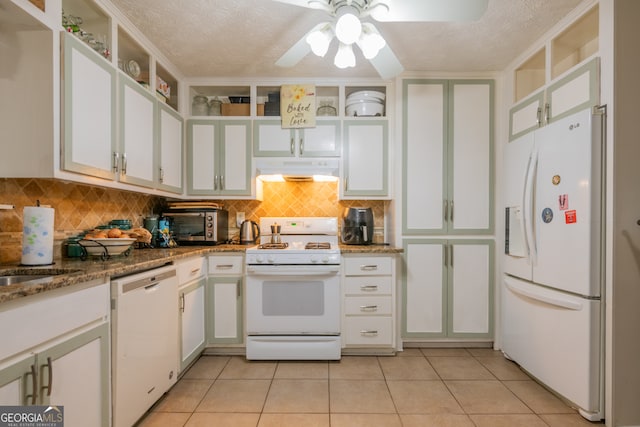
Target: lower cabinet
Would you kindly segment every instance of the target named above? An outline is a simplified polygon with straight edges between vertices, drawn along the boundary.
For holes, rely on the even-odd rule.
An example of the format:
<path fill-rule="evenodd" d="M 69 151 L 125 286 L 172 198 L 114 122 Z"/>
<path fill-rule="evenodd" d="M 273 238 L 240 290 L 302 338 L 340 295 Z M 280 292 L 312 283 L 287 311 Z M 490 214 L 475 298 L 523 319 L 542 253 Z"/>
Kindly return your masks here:
<path fill-rule="evenodd" d="M 177 263 L 179 286 L 179 310 L 180 332 L 180 373 L 184 372 L 187 367 L 200 356 L 206 344 L 205 323 L 205 313 L 206 267 L 206 261 L 204 257 L 200 256 Z"/>
<path fill-rule="evenodd" d="M 405 239 L 404 244 L 405 270 L 403 279 L 402 322 L 402 338 L 406 341 L 439 338 L 472 339 L 493 339 L 493 276 L 494 242 L 490 240 L 469 240 Z"/>
<path fill-rule="evenodd" d="M 56 296 L 33 296 L 39 300 L 20 307 L 0 312 L 0 337 L 4 347 L 0 358 L 6 361 L 0 365 L 0 405 L 31 405 L 64 406 L 64 423 L 69 426 L 109 426 L 110 412 L 110 374 L 109 345 L 110 341 L 108 312 L 109 292 L 108 283 L 68 294 L 59 294 L 55 291 L 50 292 Z M 55 307 L 55 314 L 50 308 Z"/>
<path fill-rule="evenodd" d="M 343 335 L 343 347 L 348 348 L 374 348 L 391 350 L 395 348 L 395 269 L 395 257 L 386 255 L 374 256 L 344 255 L 343 257 Z"/>
<path fill-rule="evenodd" d="M 207 343 L 211 345 L 242 344 L 244 340 L 243 327 L 243 298 L 242 294 L 243 282 L 243 255 L 213 255 L 208 258 L 208 274 L 206 293 L 206 323 Z"/>

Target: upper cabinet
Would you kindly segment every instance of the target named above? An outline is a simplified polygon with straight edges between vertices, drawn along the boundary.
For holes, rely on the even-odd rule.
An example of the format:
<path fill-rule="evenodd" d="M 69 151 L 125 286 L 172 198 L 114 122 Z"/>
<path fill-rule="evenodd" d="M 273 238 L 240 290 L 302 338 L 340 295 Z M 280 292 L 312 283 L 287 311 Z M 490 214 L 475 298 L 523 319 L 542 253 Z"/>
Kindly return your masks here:
<path fill-rule="evenodd" d="M 595 5 L 560 33 L 550 40 L 547 45 L 529 58 L 514 70 L 514 99 L 517 103 L 510 109 L 509 139 L 513 140 L 541 126 L 585 108 L 597 105 L 599 101 L 599 59 L 596 55 L 599 48 L 599 31 L 598 26 L 599 6 Z"/>
<path fill-rule="evenodd" d="M 493 162 L 494 82 L 490 80 L 437 80 L 409 79 L 403 82 L 403 235 L 449 234 L 487 234 L 493 231 Z"/>
<path fill-rule="evenodd" d="M 340 122 L 336 120 L 327 120 L 317 121 L 315 128 L 293 129 L 282 128 L 281 121 L 276 119 L 258 119 L 253 121 L 254 132 L 253 142 L 254 146 L 254 156 L 261 157 L 337 157 L 341 154 Z"/>

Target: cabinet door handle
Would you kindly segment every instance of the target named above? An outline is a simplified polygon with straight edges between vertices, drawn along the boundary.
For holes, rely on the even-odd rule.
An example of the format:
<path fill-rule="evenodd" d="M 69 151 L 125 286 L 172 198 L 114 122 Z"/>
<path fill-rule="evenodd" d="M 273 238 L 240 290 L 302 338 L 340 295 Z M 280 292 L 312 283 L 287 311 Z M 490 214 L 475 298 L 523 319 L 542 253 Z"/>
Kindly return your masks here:
<path fill-rule="evenodd" d="M 35 364 L 30 365 L 30 371 L 25 375 L 31 375 L 32 379 L 32 394 L 26 394 L 25 397 L 28 402 L 29 397 L 30 399 L 31 397 L 31 405 L 35 405 L 36 404 L 37 392 L 37 372 Z"/>
<path fill-rule="evenodd" d="M 112 168 L 113 172 L 118 173 L 119 169 L 119 153 L 117 152 L 113 152 L 113 156 L 112 157 L 113 161 L 113 165 Z"/>
<path fill-rule="evenodd" d="M 542 123 L 542 110 L 539 106 L 537 110 L 536 119 L 537 127 L 540 127 Z"/>
<path fill-rule="evenodd" d="M 376 291 L 378 290 L 378 286 L 376 285 L 363 285 L 359 288 L 363 291 Z"/>
<path fill-rule="evenodd" d="M 551 104 L 547 103 L 545 105 L 545 123 L 547 124 L 549 123 L 550 115 L 550 105 Z"/>
<path fill-rule="evenodd" d="M 361 330 L 360 333 L 363 337 L 364 336 L 378 335 L 378 331 L 376 330 Z"/>
<path fill-rule="evenodd" d="M 360 308 L 361 311 L 368 311 L 366 312 L 373 311 L 377 311 L 378 307 L 377 305 L 361 305 Z"/>
<path fill-rule="evenodd" d="M 220 175 L 220 190 L 224 190 L 225 185 L 224 184 L 224 176 L 222 175 Z"/>
<path fill-rule="evenodd" d="M 217 175 L 215 175 L 214 178 L 214 190 L 218 190 L 219 185 L 218 184 L 219 180 L 219 176 Z"/>
<path fill-rule="evenodd" d="M 295 154 L 295 141 L 294 137 L 291 137 L 290 142 L 290 152 L 292 155 Z"/>
<path fill-rule="evenodd" d="M 371 264 L 367 265 L 361 265 L 360 268 L 363 271 L 374 271 L 378 269 L 378 266 L 374 264 Z"/>
<path fill-rule="evenodd" d="M 450 222 L 453 223 L 454 219 L 454 202 L 452 199 L 450 202 L 450 210 L 449 208 L 450 214 Z"/>
<path fill-rule="evenodd" d="M 127 173 L 127 158 L 126 153 L 123 153 L 121 157 L 121 173 L 122 175 L 126 175 Z"/>
<path fill-rule="evenodd" d="M 304 140 L 301 136 L 299 144 L 299 154 L 302 155 L 303 155 L 304 149 Z"/>
<path fill-rule="evenodd" d="M 443 245 L 443 253 L 444 257 L 443 262 L 444 267 L 446 267 L 449 265 L 448 256 L 449 252 L 448 251 L 448 245 L 444 244 L 446 245 Z"/>
<path fill-rule="evenodd" d="M 344 179 L 344 190 L 345 192 L 348 191 L 348 179 L 346 176 Z"/>
<path fill-rule="evenodd" d="M 185 296 L 184 291 L 181 295 L 181 306 L 180 308 L 182 313 L 186 312 L 185 311 Z"/>
<path fill-rule="evenodd" d="M 450 267 L 452 267 L 453 269 L 454 263 L 454 248 L 452 244 L 449 245 L 450 255 Z"/>
<path fill-rule="evenodd" d="M 448 215 L 448 200 L 444 200 L 443 203 L 443 217 L 445 222 L 447 221 Z"/>
<path fill-rule="evenodd" d="M 159 167 L 159 182 L 162 183 L 163 183 L 164 177 L 164 171 L 162 167 Z"/>
<path fill-rule="evenodd" d="M 47 364 L 42 367 L 43 370 L 46 366 L 48 370 L 48 382 L 46 386 L 42 385 L 43 394 L 45 389 L 47 390 L 47 396 L 50 396 L 51 394 L 53 378 L 52 362 L 51 357 L 47 357 Z"/>

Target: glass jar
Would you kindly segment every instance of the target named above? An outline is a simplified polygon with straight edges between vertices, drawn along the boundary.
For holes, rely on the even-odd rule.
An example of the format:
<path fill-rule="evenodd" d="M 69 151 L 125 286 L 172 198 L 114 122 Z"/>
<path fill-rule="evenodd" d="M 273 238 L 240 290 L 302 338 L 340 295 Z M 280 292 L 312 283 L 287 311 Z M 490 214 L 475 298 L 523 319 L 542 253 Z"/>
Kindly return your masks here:
<path fill-rule="evenodd" d="M 221 109 L 222 101 L 216 96 L 214 99 L 209 102 L 209 107 L 208 114 L 211 116 L 221 116 Z"/>
<path fill-rule="evenodd" d="M 197 95 L 193 97 L 192 106 L 192 116 L 204 116 L 208 115 L 209 110 L 208 101 L 207 97 L 202 95 Z"/>

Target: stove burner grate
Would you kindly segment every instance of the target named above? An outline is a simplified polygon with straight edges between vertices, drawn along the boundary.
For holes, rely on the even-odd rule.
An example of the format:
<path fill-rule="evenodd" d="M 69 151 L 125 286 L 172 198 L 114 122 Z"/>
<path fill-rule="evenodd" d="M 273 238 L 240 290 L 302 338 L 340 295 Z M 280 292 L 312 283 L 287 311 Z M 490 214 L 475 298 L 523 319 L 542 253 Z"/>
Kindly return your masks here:
<path fill-rule="evenodd" d="M 310 242 L 305 245 L 305 249 L 330 249 L 331 247 L 329 242 Z"/>
<path fill-rule="evenodd" d="M 258 249 L 284 249 L 288 247 L 288 243 L 284 242 L 280 242 L 282 243 L 265 243 L 258 246 Z"/>

